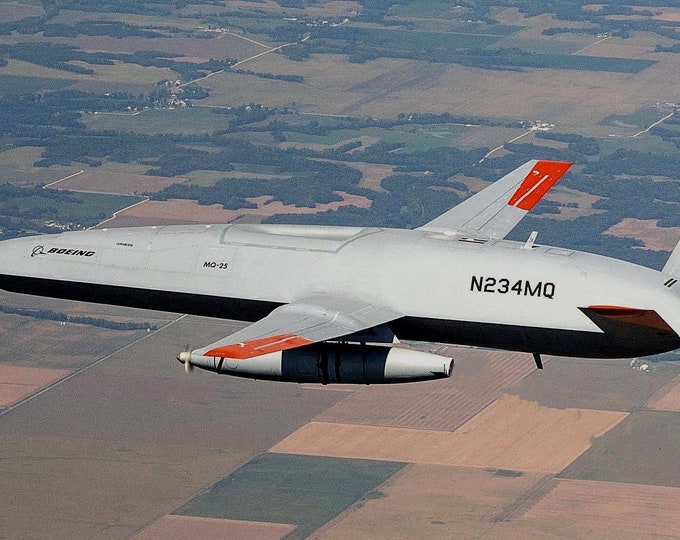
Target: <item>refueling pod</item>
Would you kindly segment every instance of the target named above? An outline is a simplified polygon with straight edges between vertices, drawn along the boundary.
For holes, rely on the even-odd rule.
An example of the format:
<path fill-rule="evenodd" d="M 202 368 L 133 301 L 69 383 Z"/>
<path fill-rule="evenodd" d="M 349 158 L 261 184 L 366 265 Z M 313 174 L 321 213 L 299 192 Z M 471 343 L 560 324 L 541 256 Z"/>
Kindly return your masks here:
<path fill-rule="evenodd" d="M 216 373 L 247 378 L 301 383 L 382 384 L 422 381 L 444 378 L 451 376 L 454 363 L 453 359 L 429 353 L 396 347 L 360 344 L 343 344 L 322 343 L 309 346 L 281 351 L 246 359 L 193 355 L 189 352 L 180 353 L 177 359 L 188 369 L 195 367 Z"/>

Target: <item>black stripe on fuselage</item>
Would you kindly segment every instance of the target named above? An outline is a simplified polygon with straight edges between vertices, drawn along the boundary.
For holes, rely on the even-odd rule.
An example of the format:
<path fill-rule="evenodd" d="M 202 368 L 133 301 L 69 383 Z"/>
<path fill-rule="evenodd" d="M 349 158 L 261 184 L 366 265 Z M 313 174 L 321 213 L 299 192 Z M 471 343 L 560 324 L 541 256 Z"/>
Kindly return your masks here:
<path fill-rule="evenodd" d="M 7 275 L 0 275 L 0 288 L 12 292 L 49 297 L 162 311 L 253 322 L 265 317 L 274 309 L 282 304 L 273 302 L 223 297 L 181 292 L 119 286 Z"/>
<path fill-rule="evenodd" d="M 680 348 L 680 337 L 674 331 L 661 333 L 656 329 L 628 324 L 608 324 L 601 333 L 478 322 L 448 320 L 412 317 L 403 317 L 387 324 L 399 339 L 448 343 L 552 355 L 600 358 L 617 358 L 643 356 L 665 352 Z M 7 275 L 0 275 L 0 289 L 19 293 L 145 309 L 253 322 L 263 318 L 282 303 L 169 291 Z"/>

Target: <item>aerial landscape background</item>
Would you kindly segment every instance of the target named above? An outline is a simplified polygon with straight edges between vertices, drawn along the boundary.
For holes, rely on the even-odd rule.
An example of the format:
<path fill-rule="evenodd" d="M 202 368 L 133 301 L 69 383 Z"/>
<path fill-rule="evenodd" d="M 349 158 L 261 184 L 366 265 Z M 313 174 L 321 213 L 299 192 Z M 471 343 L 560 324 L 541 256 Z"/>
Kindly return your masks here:
<path fill-rule="evenodd" d="M 672 1 L 388 0 L 190 0 L 138 2 L 122 0 L 49 0 L 0 3 L 0 238 L 100 227 L 237 222 L 419 227 L 529 159 L 571 160 L 573 168 L 510 236 L 519 241 L 538 231 L 538 242 L 598 253 L 660 269 L 680 238 L 680 7 Z M 199 372 L 187 376 L 174 358 L 185 347 L 213 342 L 242 327 L 237 322 L 3 294 L 0 300 L 0 487 L 0 538 L 181 538 L 202 536 L 257 538 L 487 538 L 680 537 L 677 509 L 680 502 L 680 371 L 678 352 L 645 361 L 550 358 L 538 372 L 530 355 L 427 344 L 422 347 L 457 359 L 452 379 L 387 387 L 319 386 L 240 380 Z"/>

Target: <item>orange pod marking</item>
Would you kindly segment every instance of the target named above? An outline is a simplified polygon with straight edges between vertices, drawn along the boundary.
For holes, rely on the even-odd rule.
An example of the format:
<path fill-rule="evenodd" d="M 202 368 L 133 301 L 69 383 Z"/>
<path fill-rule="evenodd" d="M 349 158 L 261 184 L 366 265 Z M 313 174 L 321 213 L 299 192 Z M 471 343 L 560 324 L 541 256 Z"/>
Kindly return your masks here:
<path fill-rule="evenodd" d="M 283 334 L 264 338 L 252 340 L 241 343 L 237 343 L 215 348 L 205 353 L 206 356 L 242 359 L 250 358 L 264 354 L 285 350 L 311 344 L 314 342 L 293 334 Z"/>

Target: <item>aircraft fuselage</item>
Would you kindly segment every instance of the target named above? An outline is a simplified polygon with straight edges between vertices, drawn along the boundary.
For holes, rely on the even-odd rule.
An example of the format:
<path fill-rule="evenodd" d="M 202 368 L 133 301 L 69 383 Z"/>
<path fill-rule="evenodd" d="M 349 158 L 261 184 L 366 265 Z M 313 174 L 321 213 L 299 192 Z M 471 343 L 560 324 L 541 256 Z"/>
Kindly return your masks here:
<path fill-rule="evenodd" d="M 195 225 L 83 231 L 10 240 L 0 243 L 0 289 L 23 293 L 256 322 L 278 307 L 317 294 L 351 295 L 404 315 L 387 324 L 399 339 L 453 343 L 546 354 L 587 357 L 635 357 L 680 348 L 680 285 L 669 285 L 668 277 L 660 272 L 610 258 L 565 249 L 421 230 L 277 225 Z"/>

